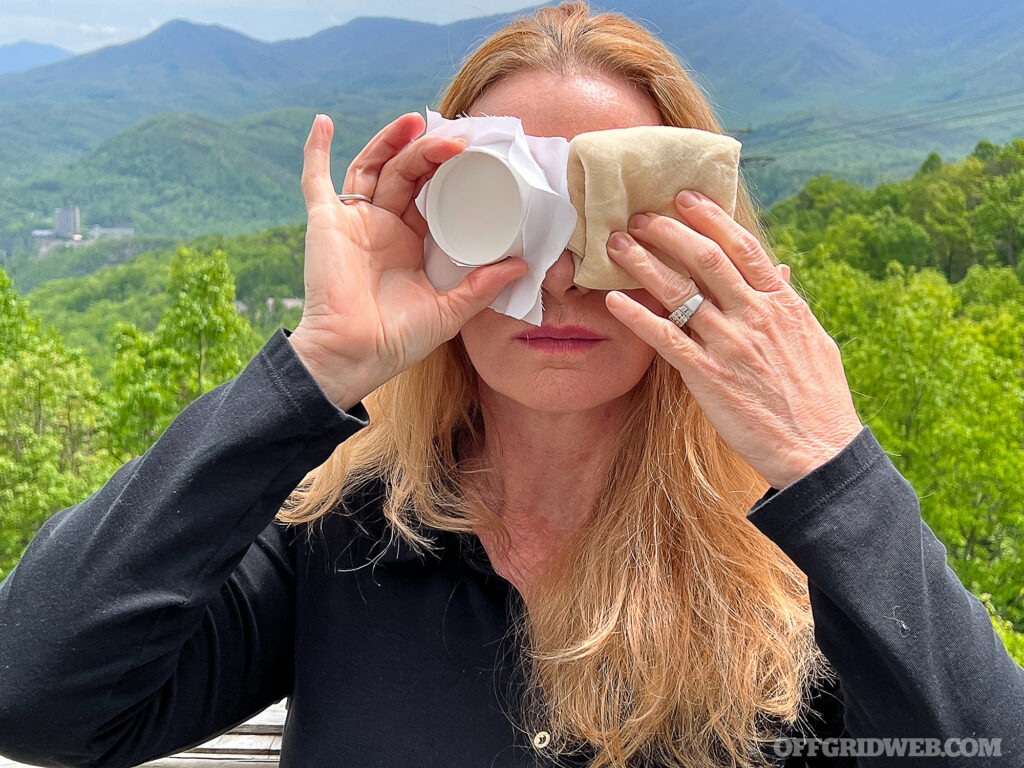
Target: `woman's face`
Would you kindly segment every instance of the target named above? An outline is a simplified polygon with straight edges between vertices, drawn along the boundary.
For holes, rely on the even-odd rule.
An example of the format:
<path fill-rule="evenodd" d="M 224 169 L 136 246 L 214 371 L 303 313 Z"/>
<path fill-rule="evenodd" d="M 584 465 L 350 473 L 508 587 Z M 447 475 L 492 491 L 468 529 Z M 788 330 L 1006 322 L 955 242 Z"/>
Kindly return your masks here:
<path fill-rule="evenodd" d="M 460 336 L 481 382 L 481 395 L 487 390 L 532 409 L 550 412 L 582 411 L 598 407 L 626 394 L 640 381 L 656 353 L 610 314 L 605 305 L 606 291 L 585 288 L 573 284 L 574 264 L 568 249 L 548 271 L 542 284 L 543 322 L 541 328 L 486 308 L 464 325 Z M 609 129 L 662 124 L 653 101 L 622 79 L 594 74 L 559 74 L 530 70 L 510 76 L 490 87 L 468 112 L 472 115 L 508 115 L 520 118 L 527 135 L 560 136 L 570 140 L 579 133 Z M 646 290 L 624 291 L 660 315 L 668 314 Z"/>

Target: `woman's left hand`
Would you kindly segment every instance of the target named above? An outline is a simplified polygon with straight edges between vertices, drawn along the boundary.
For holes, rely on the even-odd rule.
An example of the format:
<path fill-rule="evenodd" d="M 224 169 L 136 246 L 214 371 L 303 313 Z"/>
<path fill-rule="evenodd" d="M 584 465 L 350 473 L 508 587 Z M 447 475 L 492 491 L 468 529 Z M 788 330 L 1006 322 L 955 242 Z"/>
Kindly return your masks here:
<path fill-rule="evenodd" d="M 694 192 L 690 199 L 685 192 L 676 197 L 676 208 L 686 225 L 665 216 L 637 215 L 629 221 L 629 233 L 613 233 L 608 242 L 608 255 L 671 312 L 700 290 L 705 300 L 682 329 L 620 292 L 610 291 L 605 300 L 610 312 L 678 369 L 689 390 L 724 440 L 775 488 L 783 488 L 837 455 L 863 428 L 854 407 L 838 347 L 757 240 L 711 200 Z M 649 247 L 679 264 L 678 273 L 650 254 Z"/>

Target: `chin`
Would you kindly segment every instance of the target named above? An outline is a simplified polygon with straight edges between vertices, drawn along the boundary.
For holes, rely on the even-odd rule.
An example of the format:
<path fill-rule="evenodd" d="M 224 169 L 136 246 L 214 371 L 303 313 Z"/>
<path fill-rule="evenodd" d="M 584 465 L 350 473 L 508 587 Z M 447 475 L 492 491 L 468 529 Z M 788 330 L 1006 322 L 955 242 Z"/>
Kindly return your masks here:
<path fill-rule="evenodd" d="M 514 403 L 518 406 L 540 412 L 556 414 L 590 411 L 611 405 L 627 395 L 638 382 L 632 381 L 616 382 L 606 375 L 582 370 L 549 368 L 541 371 L 532 371 L 519 376 L 512 374 L 506 369 L 498 380 L 492 381 L 478 372 L 482 398 L 486 396 L 484 390 Z"/>

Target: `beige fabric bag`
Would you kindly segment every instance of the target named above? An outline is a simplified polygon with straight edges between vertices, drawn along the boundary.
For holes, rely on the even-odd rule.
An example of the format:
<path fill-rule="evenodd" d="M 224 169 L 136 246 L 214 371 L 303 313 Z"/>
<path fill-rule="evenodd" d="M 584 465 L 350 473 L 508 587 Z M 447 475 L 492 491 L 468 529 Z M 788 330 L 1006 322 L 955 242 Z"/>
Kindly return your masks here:
<path fill-rule="evenodd" d="M 572 251 L 575 264 L 575 283 L 584 287 L 605 290 L 639 288 L 639 284 L 607 257 L 606 242 L 612 231 L 626 229 L 629 217 L 637 213 L 650 212 L 678 218 L 673 200 L 678 192 L 688 189 L 704 193 L 732 215 L 736 204 L 740 143 L 733 138 L 701 130 L 662 126 L 647 126 L 581 133 L 570 141 L 567 173 L 570 199 L 577 211 L 577 224 L 567 247 Z"/>

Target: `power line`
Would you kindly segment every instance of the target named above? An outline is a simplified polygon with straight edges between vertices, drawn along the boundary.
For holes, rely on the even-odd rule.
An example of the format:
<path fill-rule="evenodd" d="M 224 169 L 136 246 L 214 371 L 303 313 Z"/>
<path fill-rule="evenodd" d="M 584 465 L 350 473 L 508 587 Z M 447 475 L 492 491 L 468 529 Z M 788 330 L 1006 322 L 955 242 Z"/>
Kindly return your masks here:
<path fill-rule="evenodd" d="M 797 147 L 781 148 L 771 151 L 774 156 L 796 153 L 846 142 L 855 142 L 878 136 L 892 135 L 919 129 L 933 125 L 945 123 L 950 123 L 1004 114 L 1017 111 L 1024 110 L 1024 103 L 1001 108 L 960 115 L 947 116 L 913 124 L 891 126 L 872 131 L 855 133 L 851 136 L 839 136 L 805 144 Z M 761 144 L 751 142 L 751 148 L 761 149 Z M 787 138 L 799 138 L 808 134 L 794 134 Z M 995 119 L 983 122 L 997 122 Z"/>
<path fill-rule="evenodd" d="M 758 142 L 766 144 L 784 141 L 791 138 L 812 135 L 816 135 L 889 122 L 898 122 L 904 119 L 920 115 L 927 116 L 934 112 L 941 112 L 953 109 L 957 109 L 968 104 L 998 100 L 1024 93 L 1024 89 L 1016 89 L 1010 91 L 948 102 L 896 113 L 855 121 L 801 131 L 796 131 L 764 139 Z"/>
<path fill-rule="evenodd" d="M 750 145 L 760 147 L 793 139 L 817 136 L 888 123 L 894 123 L 892 130 L 902 130 L 905 126 L 901 126 L 900 122 L 910 117 L 923 116 L 959 109 L 967 105 L 994 101 L 1024 94 L 1024 89 L 1016 89 L 1003 92 L 953 101 L 938 105 L 932 105 L 902 112 L 855 121 L 843 123 L 837 125 L 792 132 L 759 140 L 755 137 L 750 141 Z M 946 115 L 941 120 L 952 120 L 974 116 L 974 112 L 963 115 Z"/>

